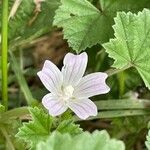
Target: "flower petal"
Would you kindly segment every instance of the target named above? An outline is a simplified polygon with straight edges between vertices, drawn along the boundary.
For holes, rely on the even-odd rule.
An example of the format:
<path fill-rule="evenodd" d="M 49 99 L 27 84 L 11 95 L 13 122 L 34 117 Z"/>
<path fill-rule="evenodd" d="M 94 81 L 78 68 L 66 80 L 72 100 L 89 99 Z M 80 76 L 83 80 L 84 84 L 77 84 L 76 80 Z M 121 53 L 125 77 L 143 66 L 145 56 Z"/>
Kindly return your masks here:
<path fill-rule="evenodd" d="M 77 86 L 75 87 L 74 96 L 77 97 L 82 98 L 91 97 L 95 95 L 104 94 L 109 92 L 110 90 L 110 89 L 105 82 L 105 81 L 108 76 L 106 73 L 97 72 L 99 73 L 94 73 L 87 75 L 81 79 L 81 80 Z"/>
<path fill-rule="evenodd" d="M 43 69 L 37 73 L 37 74 L 44 85 L 47 89 L 48 90 L 51 92 L 58 93 L 58 91 L 60 91 L 63 80 L 63 78 L 62 74 L 55 64 L 54 64 L 50 61 L 46 60 L 44 64 Z"/>
<path fill-rule="evenodd" d="M 67 110 L 68 107 L 64 104 L 62 100 L 59 100 L 57 96 L 53 96 L 50 92 L 49 94 L 45 95 L 42 100 L 42 103 L 46 109 L 48 109 L 50 115 L 53 116 L 57 116 L 63 113 Z"/>
<path fill-rule="evenodd" d="M 82 119 L 86 119 L 90 116 L 96 116 L 97 114 L 97 106 L 89 99 L 77 99 L 79 100 L 74 100 L 69 102 L 68 105 L 68 106 L 78 117 Z"/>
<path fill-rule="evenodd" d="M 73 86 L 77 84 L 80 80 L 84 74 L 87 64 L 87 60 L 88 58 L 86 53 L 84 52 L 79 55 L 75 55 L 71 53 L 66 54 L 66 55 L 64 59 L 64 65 L 62 69 L 62 73 L 64 78 L 64 84 L 67 85 L 71 85 Z"/>

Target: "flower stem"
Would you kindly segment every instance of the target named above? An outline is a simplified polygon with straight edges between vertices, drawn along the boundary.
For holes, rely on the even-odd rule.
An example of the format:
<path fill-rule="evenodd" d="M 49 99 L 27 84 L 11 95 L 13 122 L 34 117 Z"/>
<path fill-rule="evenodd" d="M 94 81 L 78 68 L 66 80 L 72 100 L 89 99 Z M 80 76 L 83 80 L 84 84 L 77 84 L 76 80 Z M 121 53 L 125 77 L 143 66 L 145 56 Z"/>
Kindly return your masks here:
<path fill-rule="evenodd" d="M 5 107 L 6 111 L 8 107 L 8 97 L 7 90 L 8 92 L 7 85 L 7 79 L 8 81 L 7 72 L 7 58 L 8 42 L 8 0 L 3 0 L 2 3 L 2 40 L 1 44 L 2 54 L 2 102 Z"/>

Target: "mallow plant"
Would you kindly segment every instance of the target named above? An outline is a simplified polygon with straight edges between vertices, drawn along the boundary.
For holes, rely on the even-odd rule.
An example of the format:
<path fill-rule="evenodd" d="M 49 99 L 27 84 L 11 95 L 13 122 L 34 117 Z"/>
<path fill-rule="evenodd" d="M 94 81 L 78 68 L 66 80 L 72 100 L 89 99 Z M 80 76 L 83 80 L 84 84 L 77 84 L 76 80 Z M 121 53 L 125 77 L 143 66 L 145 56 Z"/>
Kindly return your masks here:
<path fill-rule="evenodd" d="M 0 90 L 2 94 L 0 96 L 0 149 L 5 150 L 24 150 L 28 149 L 35 150 L 124 150 L 139 150 L 150 149 L 150 133 L 149 129 L 150 101 L 149 102 L 150 94 L 150 11 L 150 4 L 149 0 L 127 0 L 125 1 L 117 0 L 35 0 L 4 0 L 0 2 L 1 35 L 0 36 L 1 49 L 0 63 Z M 34 60 L 29 57 L 33 52 L 35 45 L 42 41 L 49 43 L 57 43 L 55 51 L 58 52 L 59 47 L 66 49 L 58 55 L 62 57 L 56 65 L 47 55 L 40 68 L 35 67 Z M 52 35 L 52 33 L 59 33 L 61 39 L 64 43 L 60 46 Z M 41 45 L 41 50 L 45 46 Z M 52 49 L 48 45 L 48 50 Z"/>

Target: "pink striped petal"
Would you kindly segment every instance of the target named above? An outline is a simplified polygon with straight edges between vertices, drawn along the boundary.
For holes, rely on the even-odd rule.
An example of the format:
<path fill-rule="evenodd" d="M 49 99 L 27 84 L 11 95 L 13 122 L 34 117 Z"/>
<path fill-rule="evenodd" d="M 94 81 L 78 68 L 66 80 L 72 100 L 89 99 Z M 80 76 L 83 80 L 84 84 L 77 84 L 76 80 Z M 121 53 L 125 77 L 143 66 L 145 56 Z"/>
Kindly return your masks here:
<path fill-rule="evenodd" d="M 37 74 L 44 85 L 47 89 L 48 90 L 51 92 L 58 93 L 60 90 L 62 85 L 63 79 L 62 73 L 60 71 L 55 64 L 54 64 L 50 61 L 46 60 L 44 64 L 43 69 L 37 73 Z"/>
<path fill-rule="evenodd" d="M 59 100 L 57 96 L 53 96 L 50 92 L 49 94 L 45 95 L 42 100 L 42 103 L 47 110 L 48 110 L 50 115 L 53 116 L 57 116 L 63 113 L 67 110 L 68 107 L 64 104 L 62 100 Z"/>
<path fill-rule="evenodd" d="M 62 68 L 62 72 L 64 79 L 64 84 L 66 85 L 70 85 L 74 86 L 75 85 L 79 82 L 83 75 L 84 75 L 87 64 L 87 60 L 88 58 L 86 53 L 84 52 L 79 55 L 75 55 L 71 53 L 66 54 L 66 55 L 64 59 L 64 67 Z"/>
<path fill-rule="evenodd" d="M 68 105 L 69 108 L 80 118 L 85 120 L 86 119 L 90 116 L 96 116 L 97 114 L 97 106 L 89 99 L 77 99 L 79 100 L 74 100 L 69 102 Z"/>
<path fill-rule="evenodd" d="M 108 93 L 110 90 L 110 89 L 105 82 L 106 78 L 109 76 L 105 73 L 97 72 L 99 73 L 94 73 L 87 75 L 81 79 L 81 80 L 77 86 L 75 87 L 74 96 L 77 97 L 82 98 L 91 97 L 96 95 Z"/>

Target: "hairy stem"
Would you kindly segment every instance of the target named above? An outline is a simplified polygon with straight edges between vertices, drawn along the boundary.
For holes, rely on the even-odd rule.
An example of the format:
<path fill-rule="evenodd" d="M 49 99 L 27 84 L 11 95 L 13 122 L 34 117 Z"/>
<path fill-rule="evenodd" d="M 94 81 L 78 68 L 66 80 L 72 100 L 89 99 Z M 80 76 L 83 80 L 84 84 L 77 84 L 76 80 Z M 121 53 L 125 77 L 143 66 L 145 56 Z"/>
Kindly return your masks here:
<path fill-rule="evenodd" d="M 5 107 L 6 111 L 8 107 L 8 97 L 7 90 L 8 92 L 7 81 L 8 79 L 7 74 L 7 59 L 8 55 L 7 57 L 8 53 L 7 55 L 8 47 L 8 0 L 3 0 L 2 3 L 2 32 L 1 30 L 2 34 L 2 41 L 1 45 L 2 53 L 2 102 Z"/>

